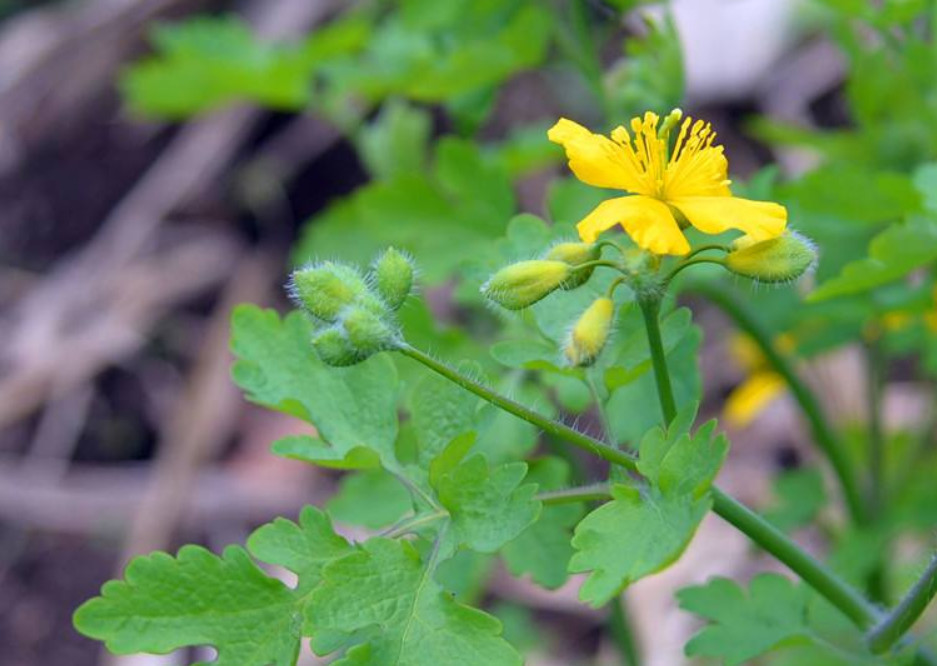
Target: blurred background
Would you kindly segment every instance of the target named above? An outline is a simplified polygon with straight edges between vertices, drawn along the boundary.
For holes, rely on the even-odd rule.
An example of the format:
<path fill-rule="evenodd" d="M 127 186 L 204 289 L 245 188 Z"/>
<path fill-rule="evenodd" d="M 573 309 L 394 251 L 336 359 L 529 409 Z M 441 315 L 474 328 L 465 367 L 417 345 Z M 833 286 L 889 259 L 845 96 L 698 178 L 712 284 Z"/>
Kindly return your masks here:
<path fill-rule="evenodd" d="M 545 140 L 545 129 L 562 114 L 594 127 L 674 105 L 713 121 L 741 182 L 775 161 L 790 175 L 814 166 L 817 154 L 795 147 L 771 147 L 753 127 L 757 118 L 808 128 L 834 128 L 850 123 L 842 100 L 847 61 L 812 4 L 778 0 L 684 0 L 671 3 L 601 2 L 345 2 L 341 0 L 4 0 L 0 2 L 0 632 L 0 665 L 187 664 L 186 655 L 114 659 L 72 629 L 70 613 L 135 554 L 197 541 L 217 551 L 277 515 L 294 516 L 304 503 L 322 504 L 335 493 L 341 476 L 272 456 L 268 444 L 303 425 L 247 403 L 230 380 L 229 314 L 239 301 L 288 309 L 283 287 L 290 266 L 315 254 L 366 259 L 388 241 L 409 246 L 425 267 L 424 314 L 442 326 L 461 322 L 483 339 L 485 319 L 459 293 L 462 260 L 502 236 L 509 215 L 524 211 L 544 215 L 557 179 L 568 180 L 561 153 Z M 658 646 L 644 664 L 677 665 L 694 621 L 674 608 L 673 589 L 715 574 L 742 575 L 767 567 L 731 529 L 709 517 L 684 560 L 668 572 L 636 585 L 628 600 L 640 640 Z M 550 594 L 494 569 L 488 594 L 508 609 L 524 607 L 512 631 L 531 633 L 551 626 L 564 648 L 532 653 L 529 664 L 618 664 L 603 632 L 601 614 L 576 602 L 576 581 Z M 772 479 L 805 459 L 800 426 L 792 406 L 783 397 L 733 433 L 734 447 L 722 483 L 745 500 L 762 507 L 773 503 Z M 421 187 L 445 191 L 445 177 L 426 173 L 443 136 L 482 142 L 459 159 L 497 163 L 510 180 L 506 204 L 482 190 L 474 200 L 444 199 L 479 224 L 472 234 L 451 236 L 437 209 L 419 203 Z M 696 313 L 705 331 L 702 366 L 708 413 L 716 413 L 750 370 L 727 345 L 727 326 L 720 315 L 701 306 Z M 813 371 L 816 383 L 836 377 L 838 410 L 847 414 L 857 397 L 842 389 L 858 368 L 846 351 Z M 921 400 L 913 387 L 888 397 L 895 410 L 916 412 Z"/>

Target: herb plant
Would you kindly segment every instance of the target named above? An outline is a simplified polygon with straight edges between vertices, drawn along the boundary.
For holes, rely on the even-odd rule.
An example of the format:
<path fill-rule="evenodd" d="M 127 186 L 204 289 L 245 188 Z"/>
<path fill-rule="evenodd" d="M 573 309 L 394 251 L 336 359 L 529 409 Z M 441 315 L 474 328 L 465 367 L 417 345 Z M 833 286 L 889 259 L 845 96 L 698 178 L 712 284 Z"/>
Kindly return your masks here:
<path fill-rule="evenodd" d="M 901 445 L 881 423 L 881 397 L 890 358 L 913 353 L 932 378 L 935 369 L 934 262 L 937 258 L 936 150 L 909 144 L 885 167 L 852 158 L 893 148 L 907 109 L 874 104 L 875 73 L 855 74 L 847 92 L 861 122 L 850 131 L 806 133 L 759 120 L 754 130 L 776 142 L 808 143 L 825 152 L 824 166 L 800 179 L 782 184 L 770 168 L 733 193 L 726 156 L 709 124 L 675 109 L 662 116 L 631 107 L 637 94 L 659 110 L 680 93 L 633 75 L 620 87 L 623 64 L 603 76 L 579 2 L 571 3 L 566 23 L 538 3 L 463 3 L 467 20 L 437 3 L 409 3 L 369 21 L 355 15 L 327 29 L 325 46 L 239 48 L 250 37 L 227 22 L 216 27 L 236 52 L 265 61 L 264 85 L 251 85 L 187 54 L 188 32 L 158 40 L 163 56 L 131 70 L 124 87 L 138 108 L 170 116 L 200 112 L 240 96 L 281 108 L 303 104 L 301 80 L 317 76 L 322 114 L 348 109 L 349 96 L 380 109 L 369 123 L 359 114 L 345 124 L 374 180 L 316 217 L 300 243 L 289 289 L 297 310 L 284 316 L 248 304 L 235 309 L 232 322 L 233 377 L 249 400 L 310 423 L 318 434 L 289 436 L 273 443 L 274 454 L 346 473 L 340 493 L 325 507 L 302 507 L 294 521 L 279 517 L 218 556 L 198 546 L 140 557 L 75 613 L 75 626 L 119 655 L 212 645 L 219 665 L 295 665 L 305 638 L 314 653 L 351 666 L 521 665 L 525 657 L 484 605 L 472 572 L 499 562 L 513 575 L 554 590 L 581 573 L 580 600 L 594 607 L 616 606 L 628 586 L 677 562 L 708 512 L 717 514 L 785 568 L 740 581 L 717 578 L 677 593 L 678 606 L 701 619 L 685 654 L 722 663 L 935 665 L 932 641 L 915 629 L 937 591 L 937 559 L 901 579 L 888 565 L 897 540 L 933 528 L 933 457 L 929 431 Z M 801 410 L 831 483 L 813 466 L 787 474 L 778 481 L 779 505 L 761 515 L 713 483 L 731 447 L 716 419 L 698 425 L 700 330 L 681 296 L 704 299 L 724 311 L 744 336 L 752 377 L 729 401 L 728 420 L 749 421 L 770 397 L 787 390 Z M 488 113 L 494 86 L 514 72 L 543 63 L 552 39 L 561 47 L 606 116 L 640 113 L 605 137 L 567 119 L 486 147 L 454 134 L 429 145 L 428 114 L 413 102 L 441 103 L 469 136 Z M 835 427 L 795 362 L 858 340 L 869 362 L 870 424 L 856 433 Z M 873 65 L 879 58 L 850 37 L 855 20 L 887 35 L 894 59 L 934 47 L 909 18 L 935 11 L 859 10 L 865 3 L 826 3 L 850 57 Z M 562 146 L 574 176 L 552 186 L 547 207 L 552 221 L 517 213 L 511 178 L 560 159 L 546 139 Z M 453 299 L 498 332 L 438 330 L 414 288 L 453 282 Z M 795 528 L 815 522 L 827 502 L 843 509 L 831 533 L 835 552 L 865 551 L 865 557 L 816 558 L 790 537 Z M 672 62 L 671 24 L 663 22 L 642 45 L 631 44 L 629 67 Z M 158 93 L 179 72 L 223 82 L 179 101 Z M 332 521 L 365 526 L 372 536 L 355 541 L 337 534 Z M 839 194 L 851 183 L 874 191 L 867 206 Z M 593 413 L 601 431 L 580 429 L 566 415 Z M 289 586 L 260 565 L 282 567 L 296 576 Z M 437 31 L 451 38 L 412 44 L 409 36 Z M 502 27 L 493 51 L 480 45 L 495 25 Z M 622 639 L 622 654 L 634 666 L 637 652 Z M 389 160 L 394 147 L 406 144 L 409 154 Z M 619 190 L 612 199 L 585 186 Z M 293 82 L 276 87 L 271 75 Z"/>

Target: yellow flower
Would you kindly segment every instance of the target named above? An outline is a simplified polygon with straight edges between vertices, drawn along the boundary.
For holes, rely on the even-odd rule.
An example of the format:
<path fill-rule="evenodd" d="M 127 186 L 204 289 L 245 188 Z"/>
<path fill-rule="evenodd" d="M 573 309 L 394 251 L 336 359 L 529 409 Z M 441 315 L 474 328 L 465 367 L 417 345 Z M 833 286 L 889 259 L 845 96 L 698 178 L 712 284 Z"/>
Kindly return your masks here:
<path fill-rule="evenodd" d="M 750 424 L 769 404 L 786 392 L 787 387 L 783 378 L 771 368 L 761 351 L 749 337 L 739 335 L 730 339 L 730 355 L 746 370 L 748 375 L 744 381 L 731 392 L 724 407 L 723 416 L 728 423 L 737 428 L 743 428 Z M 788 352 L 794 348 L 793 337 L 788 334 L 781 334 L 774 342 L 783 351 Z"/>
<path fill-rule="evenodd" d="M 562 118 L 548 131 L 548 139 L 565 147 L 570 168 L 581 181 L 594 186 L 628 191 L 632 195 L 605 200 L 579 223 L 577 228 L 583 241 L 593 242 L 601 232 L 619 223 L 639 246 L 655 254 L 685 255 L 691 250 L 681 228 L 689 224 L 706 234 L 718 234 L 730 229 L 742 230 L 754 243 L 780 236 L 786 227 L 787 211 L 777 203 L 746 200 L 733 197 L 729 188 L 728 165 L 721 146 L 713 146 L 715 135 L 709 123 L 689 118 L 684 119 L 672 151 L 670 147 L 670 131 L 683 116 L 677 109 L 667 117 L 659 131 L 659 116 L 650 112 L 631 121 L 631 133 L 621 125 L 611 132 L 611 138 L 593 133 L 573 121 Z"/>

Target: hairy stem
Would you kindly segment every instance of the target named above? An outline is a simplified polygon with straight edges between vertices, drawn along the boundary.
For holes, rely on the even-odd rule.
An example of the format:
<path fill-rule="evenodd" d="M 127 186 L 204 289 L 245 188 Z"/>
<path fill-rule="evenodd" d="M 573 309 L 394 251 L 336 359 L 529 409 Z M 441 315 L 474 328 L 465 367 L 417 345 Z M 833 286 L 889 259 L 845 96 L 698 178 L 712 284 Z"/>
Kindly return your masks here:
<path fill-rule="evenodd" d="M 714 511 L 745 534 L 755 543 L 774 556 L 807 582 L 862 629 L 866 629 L 879 620 L 876 610 L 861 595 L 764 519 L 718 488 L 713 487 Z M 585 434 L 551 420 L 501 395 L 489 388 L 467 377 L 423 352 L 412 347 L 404 347 L 401 352 L 485 400 L 537 426 L 546 432 L 588 451 L 612 463 L 620 465 L 631 471 L 636 471 L 636 459 L 629 454 L 599 442 Z M 539 498 L 547 503 L 556 503 L 602 499 L 609 496 L 608 486 L 603 484 L 604 488 L 597 485 L 580 488 L 542 493 Z M 936 661 L 923 663 L 937 665 Z"/>
<path fill-rule="evenodd" d="M 791 363 L 773 344 L 769 335 L 741 304 L 724 292 L 710 285 L 694 285 L 693 290 L 706 298 L 728 315 L 739 328 L 753 339 L 776 372 L 783 377 L 796 401 L 800 406 L 810 426 L 814 439 L 831 465 L 841 487 L 848 510 L 854 522 L 858 524 L 866 524 L 868 516 L 858 487 L 857 478 L 852 462 L 827 421 L 814 395 L 795 372 Z"/>
<path fill-rule="evenodd" d="M 883 653 L 900 640 L 911 628 L 937 594 L 937 555 L 935 555 L 925 571 L 895 608 L 877 625 L 868 633 L 868 643 L 871 650 L 876 654 Z"/>
<path fill-rule="evenodd" d="M 537 412 L 498 393 L 489 387 L 462 374 L 428 354 L 409 345 L 404 345 L 397 350 L 448 379 L 457 385 L 475 394 L 494 405 L 538 427 L 546 433 L 566 441 L 604 459 L 636 472 L 636 461 L 627 453 L 599 441 L 564 424 L 559 423 Z"/>

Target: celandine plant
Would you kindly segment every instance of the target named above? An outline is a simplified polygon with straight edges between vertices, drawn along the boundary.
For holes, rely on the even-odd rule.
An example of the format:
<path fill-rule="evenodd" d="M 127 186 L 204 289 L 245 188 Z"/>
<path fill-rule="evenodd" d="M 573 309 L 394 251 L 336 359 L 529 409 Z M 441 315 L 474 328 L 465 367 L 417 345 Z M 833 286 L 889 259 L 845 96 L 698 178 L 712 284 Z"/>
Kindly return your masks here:
<path fill-rule="evenodd" d="M 833 664 L 937 664 L 909 631 L 934 595 L 937 565 L 931 565 L 893 611 L 877 606 L 769 522 L 712 484 L 730 448 L 714 420 L 695 428 L 696 403 L 680 403 L 669 368 L 681 311 L 674 311 L 670 288 L 678 274 L 702 264 L 713 264 L 746 278 L 768 283 L 794 281 L 815 263 L 814 245 L 788 228 L 783 206 L 732 197 L 726 160 L 709 125 L 673 112 L 662 120 L 650 112 L 606 138 L 563 119 L 548 134 L 565 148 L 573 172 L 587 184 L 624 190 L 632 194 L 603 202 L 577 225 L 580 238 L 545 244 L 537 254 L 498 269 L 481 288 L 491 302 L 510 311 L 537 309 L 542 316 L 566 317 L 563 292 L 586 295 L 568 318 L 562 347 L 551 351 L 535 339 L 498 353 L 588 382 L 606 423 L 606 440 L 591 436 L 506 395 L 480 378 L 478 369 L 440 360 L 409 341 L 397 315 L 413 287 L 415 268 L 409 255 L 389 247 L 364 272 L 344 263 L 322 262 L 295 271 L 289 288 L 300 310 L 284 317 L 246 305 L 234 313 L 235 378 L 251 400 L 314 423 L 319 437 L 293 436 L 274 443 L 275 453 L 325 467 L 357 471 L 343 497 L 357 497 L 356 521 L 381 531 L 357 543 L 336 534 L 328 513 L 317 507 L 302 508 L 297 522 L 279 518 L 218 556 L 196 545 L 134 559 L 121 581 L 112 581 L 74 614 L 77 628 L 118 653 L 164 653 L 184 646 L 213 645 L 219 665 L 295 665 L 304 637 L 317 655 L 335 655 L 335 663 L 373 666 L 512 665 L 524 662 L 520 652 L 503 637 L 500 620 L 467 604 L 465 557 L 498 555 L 511 572 L 550 589 L 563 585 L 569 572 L 583 574 L 581 601 L 599 608 L 615 600 L 627 586 L 676 562 L 709 510 L 722 517 L 800 578 L 800 583 L 778 574 L 758 574 L 745 589 L 725 578 L 680 591 L 679 604 L 709 622 L 686 646 L 686 654 L 720 658 L 725 664 L 742 664 L 785 644 L 816 644 Z M 642 363 L 651 365 L 659 404 L 659 423 L 628 444 L 612 440 L 607 392 L 628 381 Z M 529 449 L 506 446 L 501 434 L 517 428 L 533 428 L 554 451 L 573 446 L 608 463 L 605 479 L 587 479 L 561 456 L 528 457 Z M 264 573 L 254 561 L 285 567 L 298 577 L 291 587 Z M 403 422 L 398 419 L 402 374 L 413 383 Z M 816 620 L 832 614 L 839 618 L 834 644 Z M 628 235 L 599 235 L 619 224 Z M 744 235 L 728 240 L 721 234 L 735 230 Z M 350 516 L 337 502 L 330 511 Z M 795 391 L 807 391 L 791 377 Z"/>

